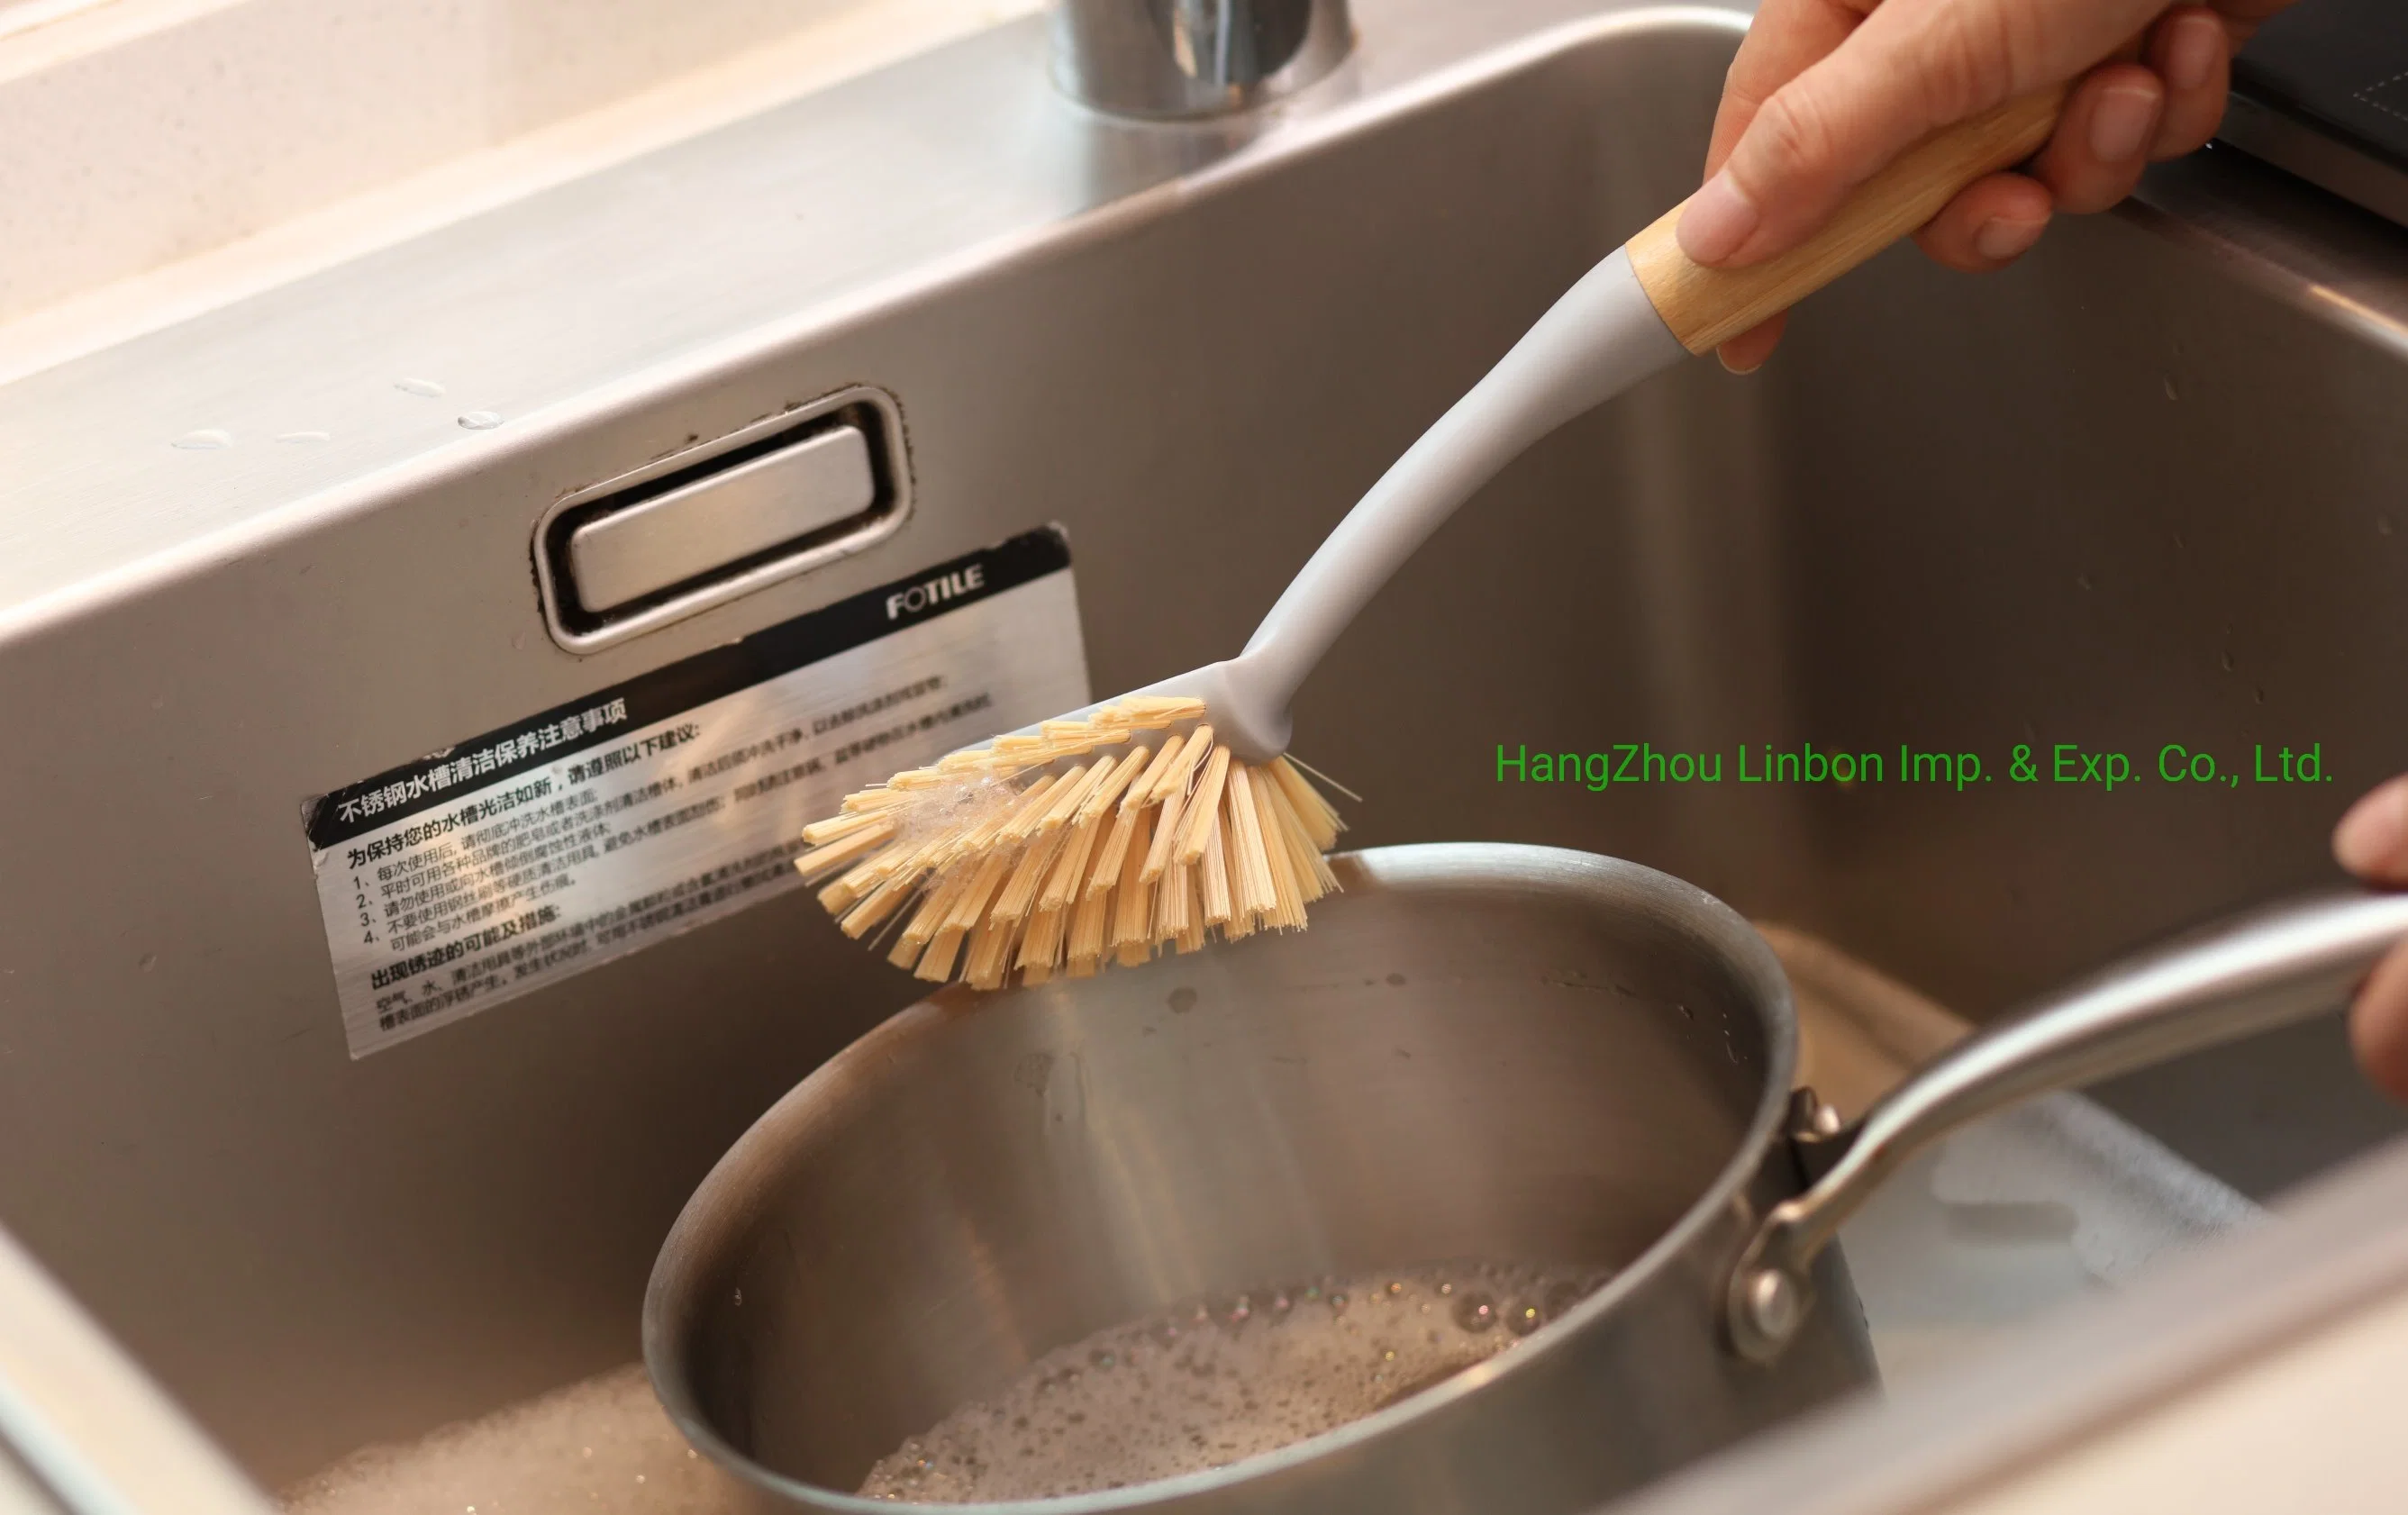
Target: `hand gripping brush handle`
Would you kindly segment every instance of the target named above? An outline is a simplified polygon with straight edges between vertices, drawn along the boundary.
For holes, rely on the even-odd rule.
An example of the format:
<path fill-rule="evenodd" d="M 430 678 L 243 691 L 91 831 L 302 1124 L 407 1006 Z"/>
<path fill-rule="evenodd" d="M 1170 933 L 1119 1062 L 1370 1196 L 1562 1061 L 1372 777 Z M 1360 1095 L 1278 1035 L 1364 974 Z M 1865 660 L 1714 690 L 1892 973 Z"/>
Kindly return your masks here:
<path fill-rule="evenodd" d="M 2057 90 L 2017 100 L 1930 136 L 1865 182 L 1820 232 L 1791 252 L 1742 269 L 1711 269 L 1689 261 L 1674 238 L 1683 206 L 1669 212 L 1585 275 L 1379 479 L 1310 559 L 1238 655 L 959 753 L 849 797 L 841 813 L 805 831 L 812 849 L 796 862 L 850 934 L 861 936 L 902 922 L 890 957 L 932 980 L 960 975 L 980 987 L 1094 971 L 1106 956 L 1135 964 L 1164 944 L 1193 950 L 1212 929 L 1233 938 L 1263 927 L 1301 927 L 1305 906 L 1336 884 L 1321 859 L 1340 829 L 1334 810 L 1287 758 L 1291 702 L 1305 679 L 1377 591 L 1455 509 L 1508 464 L 1556 427 L 1692 354 L 1703 354 L 1809 295 L 1929 221 L 1965 184 L 2029 157 L 2050 136 L 2064 95 Z"/>

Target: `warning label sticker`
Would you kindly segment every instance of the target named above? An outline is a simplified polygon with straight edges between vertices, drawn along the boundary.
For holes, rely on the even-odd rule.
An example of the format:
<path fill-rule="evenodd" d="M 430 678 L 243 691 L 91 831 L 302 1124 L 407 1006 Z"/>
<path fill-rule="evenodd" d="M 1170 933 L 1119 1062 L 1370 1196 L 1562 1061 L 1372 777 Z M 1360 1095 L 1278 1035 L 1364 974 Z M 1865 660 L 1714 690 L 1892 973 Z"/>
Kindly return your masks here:
<path fill-rule="evenodd" d="M 1088 704 L 1085 663 L 1066 538 L 1049 528 L 969 554 L 480 736 L 308 802 L 305 821 L 350 1051 L 361 1057 L 795 886 L 801 827 L 834 809 L 844 794 L 968 743 Z"/>

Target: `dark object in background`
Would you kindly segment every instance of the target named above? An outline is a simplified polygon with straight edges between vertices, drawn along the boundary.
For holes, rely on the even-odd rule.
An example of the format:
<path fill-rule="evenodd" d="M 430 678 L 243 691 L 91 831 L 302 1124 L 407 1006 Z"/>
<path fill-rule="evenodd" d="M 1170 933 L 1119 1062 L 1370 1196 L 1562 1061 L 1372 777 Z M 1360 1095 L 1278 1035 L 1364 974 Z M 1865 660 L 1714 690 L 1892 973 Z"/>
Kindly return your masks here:
<path fill-rule="evenodd" d="M 2230 107 L 2219 136 L 2226 142 L 2404 226 L 2408 226 L 2408 8 L 2399 0 L 2307 0 L 2267 23 L 2236 60 Z"/>

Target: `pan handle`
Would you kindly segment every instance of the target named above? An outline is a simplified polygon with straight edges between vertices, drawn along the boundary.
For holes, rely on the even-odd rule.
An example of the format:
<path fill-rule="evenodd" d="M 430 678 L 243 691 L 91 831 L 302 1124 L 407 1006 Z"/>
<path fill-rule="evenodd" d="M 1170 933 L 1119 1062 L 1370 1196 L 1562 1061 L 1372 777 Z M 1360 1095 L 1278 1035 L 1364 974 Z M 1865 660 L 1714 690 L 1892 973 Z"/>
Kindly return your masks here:
<path fill-rule="evenodd" d="M 2305 895 L 2242 914 L 2138 954 L 1972 1036 L 1909 1079 L 1832 1142 L 1842 1153 L 1805 1192 L 1773 1208 L 1747 1247 L 1728 1284 L 1726 1313 L 1732 1347 L 1758 1363 L 1776 1357 L 1800 1327 L 1812 1304 L 1810 1265 L 1841 1227 L 1899 1165 L 1934 1141 L 2001 1108 L 2042 1093 L 2076 1087 L 2312 1016 L 2341 1003 L 2386 950 L 2408 936 L 2408 894 L 2345 890 Z"/>

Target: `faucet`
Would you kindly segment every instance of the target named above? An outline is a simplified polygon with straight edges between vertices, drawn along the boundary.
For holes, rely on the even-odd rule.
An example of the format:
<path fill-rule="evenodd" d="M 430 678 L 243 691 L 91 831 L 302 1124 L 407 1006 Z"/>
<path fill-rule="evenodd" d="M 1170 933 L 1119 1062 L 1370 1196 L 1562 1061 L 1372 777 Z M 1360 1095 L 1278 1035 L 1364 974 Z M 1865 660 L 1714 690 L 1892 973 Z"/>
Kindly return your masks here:
<path fill-rule="evenodd" d="M 1053 21 L 1054 77 L 1066 93 L 1103 112 L 1150 118 L 1195 118 L 1244 110 L 1292 93 L 1328 73 L 1349 51 L 1354 38 L 1345 0 L 1054 0 Z"/>

